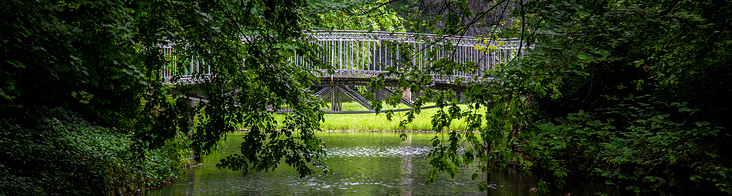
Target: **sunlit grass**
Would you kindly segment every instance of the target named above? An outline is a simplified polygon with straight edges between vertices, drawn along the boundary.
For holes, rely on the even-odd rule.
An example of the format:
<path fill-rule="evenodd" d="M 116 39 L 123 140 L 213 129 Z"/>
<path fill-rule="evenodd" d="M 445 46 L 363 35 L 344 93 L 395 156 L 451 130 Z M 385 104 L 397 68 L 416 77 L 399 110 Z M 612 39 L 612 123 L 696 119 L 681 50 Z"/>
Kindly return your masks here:
<path fill-rule="evenodd" d="M 321 125 L 322 130 L 346 130 L 367 131 L 400 130 L 415 130 L 424 131 L 433 129 L 431 124 L 432 116 L 436 114 L 439 108 L 433 108 L 431 109 L 423 109 L 420 114 L 415 115 L 414 121 L 403 128 L 399 128 L 399 123 L 406 118 L 406 112 L 395 112 L 391 121 L 388 120 L 385 113 L 375 114 L 376 113 L 356 114 L 325 114 L 325 121 Z M 362 111 L 367 110 L 357 103 L 353 102 L 344 102 L 342 105 L 343 111 Z M 466 126 L 463 119 L 459 120 L 455 120 L 449 125 L 449 130 L 464 130 Z M 403 109 L 408 107 L 400 103 L 396 108 L 384 107 L 387 109 Z M 467 105 L 458 105 L 463 111 L 467 109 Z"/>
<path fill-rule="evenodd" d="M 385 111 L 391 109 L 408 109 L 409 107 L 402 104 L 392 107 L 384 104 L 383 108 L 379 114 L 373 113 L 349 114 L 324 114 L 324 122 L 321 122 L 321 130 L 338 130 L 361 131 L 433 131 L 432 122 L 432 117 L 438 112 L 439 108 L 422 109 L 420 114 L 416 114 L 413 122 L 408 124 L 403 128 L 399 127 L 400 122 L 406 119 L 407 111 L 399 112 L 394 112 L 391 120 L 388 120 Z M 355 102 L 342 102 L 342 111 L 367 111 L 367 109 Z M 458 119 L 451 122 L 449 127 L 443 128 L 443 130 L 466 130 L 466 124 L 464 119 Z M 275 115 L 275 120 L 282 123 L 284 115 Z M 464 104 L 460 104 L 461 111 L 466 111 L 468 107 Z M 324 111 L 330 111 L 330 104 L 320 109 Z M 431 102 L 422 107 L 433 106 Z M 243 130 L 248 129 L 239 125 L 239 129 Z M 448 108 L 446 107 L 444 112 L 448 113 Z"/>

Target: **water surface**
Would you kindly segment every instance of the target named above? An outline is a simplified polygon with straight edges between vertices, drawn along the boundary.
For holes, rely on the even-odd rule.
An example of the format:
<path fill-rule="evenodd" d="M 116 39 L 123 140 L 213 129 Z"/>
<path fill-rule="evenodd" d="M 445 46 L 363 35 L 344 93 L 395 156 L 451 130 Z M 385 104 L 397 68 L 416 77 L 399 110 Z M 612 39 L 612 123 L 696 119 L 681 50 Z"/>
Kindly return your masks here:
<path fill-rule="evenodd" d="M 317 134 L 327 145 L 328 158 L 326 162 L 333 174 L 315 174 L 301 179 L 294 169 L 284 164 L 280 165 L 276 171 L 267 173 L 250 173 L 245 176 L 242 172 L 216 168 L 215 164 L 227 155 L 238 152 L 243 133 L 230 133 L 226 149 L 205 157 L 199 167 L 189 169 L 175 182 L 147 193 L 151 195 L 519 195 L 530 195 L 529 189 L 536 187 L 537 179 L 524 175 L 522 171 L 513 168 L 493 169 L 490 174 L 479 172 L 479 179 L 471 180 L 472 174 L 478 170 L 477 166 L 463 166 L 454 178 L 444 173 L 432 184 L 425 184 L 430 168 L 428 155 L 434 133 L 408 133 L 409 137 L 403 142 L 399 137 L 400 133 L 386 132 L 322 132 Z M 596 195 L 599 191 L 611 195 L 618 195 L 618 189 L 606 186 L 603 182 L 589 181 L 585 179 L 570 180 L 564 190 L 551 189 L 549 195 L 564 195 L 569 192 L 573 195 Z M 479 192 L 478 184 L 487 178 L 490 191 Z"/>

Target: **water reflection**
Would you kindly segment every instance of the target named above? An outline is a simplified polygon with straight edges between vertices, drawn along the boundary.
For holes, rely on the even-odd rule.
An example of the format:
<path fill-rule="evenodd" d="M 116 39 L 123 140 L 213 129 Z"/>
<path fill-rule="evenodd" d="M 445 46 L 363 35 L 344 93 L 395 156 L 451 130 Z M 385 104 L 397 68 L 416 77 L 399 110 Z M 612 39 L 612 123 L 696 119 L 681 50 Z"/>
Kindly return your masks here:
<path fill-rule="evenodd" d="M 151 195 L 519 195 L 530 195 L 529 190 L 537 185 L 536 178 L 526 177 L 522 171 L 514 169 L 493 170 L 490 174 L 479 172 L 479 179 L 471 180 L 471 175 L 479 169 L 475 166 L 462 167 L 455 177 L 451 178 L 446 174 L 441 174 L 434 184 L 425 185 L 430 168 L 428 155 L 434 133 L 411 133 L 404 142 L 398 137 L 399 133 L 381 132 L 324 132 L 317 135 L 326 142 L 329 157 L 326 162 L 331 168 L 333 175 L 321 174 L 300 178 L 295 170 L 283 164 L 276 171 L 268 173 L 251 173 L 245 176 L 240 172 L 215 168 L 215 164 L 227 155 L 238 151 L 243 132 L 229 135 L 228 147 L 225 151 L 206 156 L 199 167 L 190 169 L 177 182 L 147 193 Z M 617 189 L 606 186 L 601 182 L 590 182 L 583 180 L 568 181 L 567 190 L 574 195 L 594 195 L 598 192 L 603 192 L 609 195 L 618 195 Z M 488 176 L 490 190 L 486 192 L 478 192 L 478 184 Z M 563 195 L 567 192 L 552 189 L 549 195 Z"/>

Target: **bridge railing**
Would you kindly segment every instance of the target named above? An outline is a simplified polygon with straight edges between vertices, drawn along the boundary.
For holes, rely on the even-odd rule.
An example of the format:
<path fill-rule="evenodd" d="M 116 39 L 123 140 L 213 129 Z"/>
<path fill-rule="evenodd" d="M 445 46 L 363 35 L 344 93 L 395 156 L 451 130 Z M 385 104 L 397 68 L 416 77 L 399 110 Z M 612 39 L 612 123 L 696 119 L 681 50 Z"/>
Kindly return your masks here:
<path fill-rule="evenodd" d="M 387 68 L 394 67 L 398 70 L 404 70 L 405 64 L 396 63 L 401 60 L 404 51 L 411 62 L 410 68 L 426 69 L 434 62 L 445 57 L 449 57 L 454 61 L 472 69 L 468 71 L 453 70 L 449 75 L 434 73 L 435 80 L 443 82 L 449 81 L 459 77 L 470 81 L 476 76 L 480 77 L 484 71 L 492 69 L 498 64 L 507 62 L 520 54 L 518 54 L 521 42 L 516 39 L 496 40 L 480 40 L 473 37 L 457 36 L 440 36 L 431 34 L 351 31 L 323 31 L 310 34 L 324 50 L 322 58 L 336 69 L 333 77 L 373 77 L 381 73 L 387 72 Z M 295 57 L 295 62 L 302 62 L 302 57 Z M 450 43 L 453 47 L 444 47 Z M 481 50 L 477 48 L 487 48 L 487 50 Z M 431 51 L 434 55 L 428 55 Z"/>
<path fill-rule="evenodd" d="M 197 83 L 203 81 L 204 77 L 210 76 L 214 74 L 214 68 L 207 63 L 205 59 L 196 56 L 181 62 L 188 62 L 183 64 L 178 64 L 178 57 L 175 53 L 176 51 L 173 42 L 166 45 L 162 45 L 161 51 L 166 61 L 173 63 L 166 64 L 162 69 L 160 73 L 164 83 L 170 84 L 175 83 L 182 83 L 186 84 Z M 176 77 L 180 79 L 177 81 L 173 81 Z"/>
<path fill-rule="evenodd" d="M 310 33 L 311 39 L 315 44 L 321 46 L 320 59 L 332 66 L 336 70 L 332 75 L 322 69 L 319 77 L 348 78 L 370 78 L 386 72 L 390 68 L 402 71 L 409 69 L 415 69 L 428 70 L 432 63 L 449 56 L 452 61 L 460 64 L 469 69 L 441 71 L 443 73 L 431 72 L 434 82 L 449 82 L 458 77 L 468 81 L 479 79 L 486 70 L 494 69 L 496 65 L 507 62 L 523 54 L 519 54 L 522 42 L 516 39 L 484 40 L 463 36 L 440 36 L 431 34 L 353 31 L 339 30 L 335 31 L 317 31 Z M 190 65 L 167 65 L 162 72 L 165 83 L 172 83 L 171 79 L 176 76 L 180 78 L 182 83 L 191 83 L 200 82 L 201 78 L 214 73 L 204 59 L 190 59 Z M 310 66 L 302 56 L 292 56 L 289 61 L 299 66 Z M 174 58 L 174 45 L 163 46 L 163 53 L 170 58 Z M 184 66 L 181 70 L 176 66 Z M 445 47 L 448 43 L 451 47 Z"/>

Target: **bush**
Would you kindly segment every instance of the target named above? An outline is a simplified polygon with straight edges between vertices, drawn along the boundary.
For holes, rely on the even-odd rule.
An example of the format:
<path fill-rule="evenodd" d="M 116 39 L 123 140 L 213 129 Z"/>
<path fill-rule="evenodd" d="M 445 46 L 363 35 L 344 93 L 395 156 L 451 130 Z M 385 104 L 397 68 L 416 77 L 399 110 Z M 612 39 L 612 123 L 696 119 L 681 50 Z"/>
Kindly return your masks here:
<path fill-rule="evenodd" d="M 3 119 L 0 123 L 0 148 L 3 149 L 0 156 L 5 157 L 0 162 L 0 193 L 10 195 L 88 195 L 119 194 L 138 191 L 175 177 L 179 168 L 185 163 L 183 145 L 177 145 L 181 141 L 171 141 L 163 148 L 139 152 L 131 150 L 132 140 L 125 134 L 90 124 L 75 114 L 59 109 L 51 109 L 23 116 L 17 119 Z"/>

